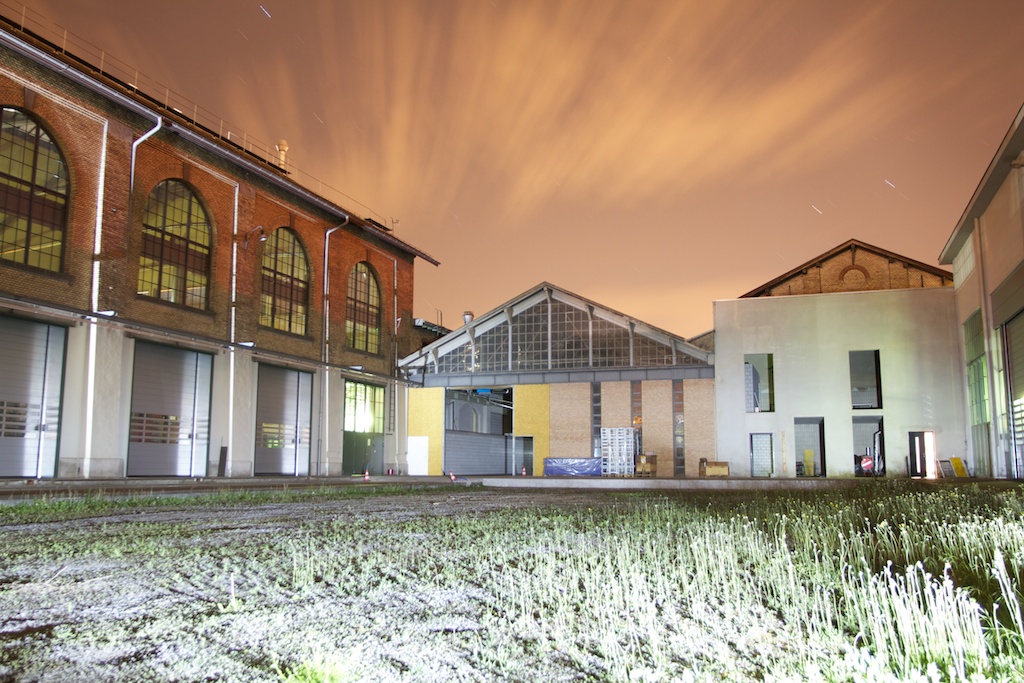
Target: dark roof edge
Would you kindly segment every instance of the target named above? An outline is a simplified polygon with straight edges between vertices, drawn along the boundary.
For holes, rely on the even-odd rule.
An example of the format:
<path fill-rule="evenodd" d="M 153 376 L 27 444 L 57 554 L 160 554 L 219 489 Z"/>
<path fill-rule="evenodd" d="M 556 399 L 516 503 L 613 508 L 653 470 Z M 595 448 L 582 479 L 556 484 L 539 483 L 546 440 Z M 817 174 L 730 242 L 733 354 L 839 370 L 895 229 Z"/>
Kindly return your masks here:
<path fill-rule="evenodd" d="M 953 258 L 972 233 L 974 220 L 980 217 L 1011 170 L 1012 163 L 1024 148 L 1024 105 L 1022 105 L 980 181 L 939 256 L 939 263 L 951 265 Z"/>

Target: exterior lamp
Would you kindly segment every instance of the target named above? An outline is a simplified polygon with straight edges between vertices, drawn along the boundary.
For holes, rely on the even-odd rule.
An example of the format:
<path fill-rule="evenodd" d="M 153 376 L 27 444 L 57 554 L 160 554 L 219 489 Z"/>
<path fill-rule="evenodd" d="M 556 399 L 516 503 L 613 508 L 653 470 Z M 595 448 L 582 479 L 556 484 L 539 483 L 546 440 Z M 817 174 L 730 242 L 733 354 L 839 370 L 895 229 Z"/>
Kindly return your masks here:
<path fill-rule="evenodd" d="M 258 240 L 260 242 L 266 242 L 269 236 L 262 225 L 260 225 L 246 232 L 244 239 L 243 248 L 247 251 L 250 237 L 253 233 L 257 232 L 259 233 Z"/>

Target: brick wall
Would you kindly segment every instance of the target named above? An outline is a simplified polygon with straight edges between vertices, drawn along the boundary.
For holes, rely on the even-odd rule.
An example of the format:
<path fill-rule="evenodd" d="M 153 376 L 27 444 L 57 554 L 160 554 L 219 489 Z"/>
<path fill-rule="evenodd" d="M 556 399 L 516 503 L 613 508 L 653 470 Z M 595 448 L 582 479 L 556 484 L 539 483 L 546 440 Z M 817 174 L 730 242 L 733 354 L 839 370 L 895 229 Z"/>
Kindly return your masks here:
<path fill-rule="evenodd" d="M 550 384 L 550 421 L 551 457 L 578 458 L 593 457 L 593 450 L 591 436 L 591 385 L 587 383 Z"/>
<path fill-rule="evenodd" d="M 35 115 L 62 151 L 69 171 L 68 219 L 62 273 L 47 273 L 0 260 L 0 294 L 83 312 L 91 311 L 93 256 L 101 183 L 103 205 L 99 216 L 102 235 L 96 310 L 115 310 L 119 321 L 223 343 L 231 339 L 232 252 L 237 244 L 237 301 L 235 305 L 235 341 L 254 341 L 257 349 L 317 362 L 323 354 L 324 298 L 324 236 L 341 218 L 180 137 L 172 124 L 138 145 L 132 191 L 131 144 L 156 124 L 12 53 L 0 49 L 0 105 L 20 108 Z M 372 372 L 392 374 L 396 355 L 401 357 L 418 346 L 412 327 L 414 256 L 353 224 L 340 229 L 330 237 L 330 362 L 339 365 L 359 365 Z M 182 179 L 195 191 L 205 208 L 212 229 L 211 268 L 206 311 L 186 308 L 137 295 L 142 220 L 149 194 L 157 184 L 168 179 Z M 254 233 L 245 249 L 244 236 L 259 225 L 267 232 L 286 226 L 294 231 L 305 249 L 309 267 L 307 323 L 304 335 L 288 334 L 259 326 L 262 246 Z M 381 296 L 381 351 L 376 355 L 345 348 L 344 328 L 347 280 L 350 270 L 360 261 L 367 261 L 378 280 Z M 403 320 L 397 340 L 394 333 L 397 317 Z"/>
<path fill-rule="evenodd" d="M 949 286 L 950 282 L 935 274 L 917 267 L 911 263 L 865 249 L 852 248 L 837 253 L 777 284 L 771 288 L 769 295 L 774 296 L 930 287 Z"/>
<path fill-rule="evenodd" d="M 685 461 L 685 474 L 687 478 L 699 476 L 699 459 L 716 460 L 715 415 L 715 388 L 714 379 L 693 379 L 684 381 Z"/>

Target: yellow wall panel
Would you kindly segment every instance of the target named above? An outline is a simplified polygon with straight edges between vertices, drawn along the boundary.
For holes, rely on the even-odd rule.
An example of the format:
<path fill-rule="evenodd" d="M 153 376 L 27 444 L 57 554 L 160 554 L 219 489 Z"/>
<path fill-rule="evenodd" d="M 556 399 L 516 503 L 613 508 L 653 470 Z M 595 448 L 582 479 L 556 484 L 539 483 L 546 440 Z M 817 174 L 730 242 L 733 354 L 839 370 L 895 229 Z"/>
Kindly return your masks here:
<path fill-rule="evenodd" d="M 443 475 L 444 425 L 444 410 L 445 392 L 444 388 L 409 388 L 408 436 L 428 436 L 428 475 L 437 476 Z"/>
<path fill-rule="evenodd" d="M 516 435 L 533 436 L 534 458 L 533 471 L 536 477 L 542 475 L 544 458 L 550 457 L 550 385 L 518 385 L 513 388 L 513 430 Z"/>

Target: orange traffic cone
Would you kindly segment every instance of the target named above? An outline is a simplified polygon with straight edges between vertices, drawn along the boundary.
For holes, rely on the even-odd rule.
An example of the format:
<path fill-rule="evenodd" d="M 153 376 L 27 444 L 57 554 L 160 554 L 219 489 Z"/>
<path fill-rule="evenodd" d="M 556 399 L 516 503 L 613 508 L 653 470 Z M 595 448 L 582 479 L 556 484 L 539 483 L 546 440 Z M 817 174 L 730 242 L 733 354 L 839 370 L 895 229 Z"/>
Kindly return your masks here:
<path fill-rule="evenodd" d="M 456 478 L 453 471 L 449 471 L 451 472 L 449 473 L 451 481 L 454 482 L 456 481 Z"/>
<path fill-rule="evenodd" d="M 527 470 L 525 466 L 523 466 L 522 469 L 522 476 L 527 476 Z"/>
<path fill-rule="evenodd" d="M 369 482 L 370 480 L 370 476 L 368 468 L 364 470 L 364 482 Z"/>

